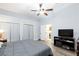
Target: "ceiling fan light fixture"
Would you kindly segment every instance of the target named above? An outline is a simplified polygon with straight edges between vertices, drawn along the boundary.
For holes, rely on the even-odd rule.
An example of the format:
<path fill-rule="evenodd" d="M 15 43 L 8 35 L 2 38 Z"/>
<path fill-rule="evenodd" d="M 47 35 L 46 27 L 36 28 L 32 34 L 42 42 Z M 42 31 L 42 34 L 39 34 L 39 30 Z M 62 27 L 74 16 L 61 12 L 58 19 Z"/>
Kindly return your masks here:
<path fill-rule="evenodd" d="M 48 13 L 46 13 L 53 10 L 53 8 L 47 8 L 49 9 L 45 8 L 44 8 L 42 3 L 40 3 L 39 6 L 40 7 L 39 10 L 31 10 L 37 12 L 37 16 L 42 15 L 48 16 Z"/>

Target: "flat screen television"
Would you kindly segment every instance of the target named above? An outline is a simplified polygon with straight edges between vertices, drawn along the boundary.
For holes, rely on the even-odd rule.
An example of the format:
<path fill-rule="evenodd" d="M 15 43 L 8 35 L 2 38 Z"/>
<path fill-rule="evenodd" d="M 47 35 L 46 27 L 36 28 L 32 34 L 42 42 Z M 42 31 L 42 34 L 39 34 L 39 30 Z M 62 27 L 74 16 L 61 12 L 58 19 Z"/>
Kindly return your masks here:
<path fill-rule="evenodd" d="M 58 36 L 70 37 L 73 37 L 73 29 L 59 29 L 58 32 Z"/>

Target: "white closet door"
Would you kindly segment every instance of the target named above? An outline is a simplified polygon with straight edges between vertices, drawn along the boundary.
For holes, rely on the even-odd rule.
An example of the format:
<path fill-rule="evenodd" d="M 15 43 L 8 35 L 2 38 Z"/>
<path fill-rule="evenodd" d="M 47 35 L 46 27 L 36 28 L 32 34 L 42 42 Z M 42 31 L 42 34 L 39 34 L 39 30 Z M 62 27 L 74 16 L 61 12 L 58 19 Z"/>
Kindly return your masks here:
<path fill-rule="evenodd" d="M 11 26 L 11 42 L 14 41 L 16 41 L 20 40 L 20 25 L 16 23 L 12 23 Z"/>
<path fill-rule="evenodd" d="M 8 43 L 10 40 L 10 23 L 8 23 L 0 22 L 0 30 L 3 30 L 5 33 L 5 38 L 6 36 Z"/>
<path fill-rule="evenodd" d="M 29 28 L 28 30 L 29 26 L 27 25 L 23 25 L 23 40 L 29 39 Z"/>
<path fill-rule="evenodd" d="M 24 24 L 23 29 L 23 40 L 25 40 L 32 39 L 33 41 L 33 26 Z"/>
<path fill-rule="evenodd" d="M 29 37 L 30 35 L 29 39 L 32 40 L 34 39 L 33 32 L 33 26 L 31 25 L 29 25 Z"/>

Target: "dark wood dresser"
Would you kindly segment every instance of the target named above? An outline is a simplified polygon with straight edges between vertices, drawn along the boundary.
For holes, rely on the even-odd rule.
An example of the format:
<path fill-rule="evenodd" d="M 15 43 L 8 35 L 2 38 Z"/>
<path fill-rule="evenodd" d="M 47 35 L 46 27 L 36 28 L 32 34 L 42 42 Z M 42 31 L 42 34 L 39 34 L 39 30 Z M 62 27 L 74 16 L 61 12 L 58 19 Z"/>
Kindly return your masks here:
<path fill-rule="evenodd" d="M 76 53 L 77 51 L 77 56 L 79 56 L 79 42 L 77 42 L 77 50 Z"/>
<path fill-rule="evenodd" d="M 68 50 L 75 51 L 75 38 L 71 37 L 57 36 L 59 37 L 55 36 L 54 39 L 54 45 L 60 47 L 64 48 Z"/>

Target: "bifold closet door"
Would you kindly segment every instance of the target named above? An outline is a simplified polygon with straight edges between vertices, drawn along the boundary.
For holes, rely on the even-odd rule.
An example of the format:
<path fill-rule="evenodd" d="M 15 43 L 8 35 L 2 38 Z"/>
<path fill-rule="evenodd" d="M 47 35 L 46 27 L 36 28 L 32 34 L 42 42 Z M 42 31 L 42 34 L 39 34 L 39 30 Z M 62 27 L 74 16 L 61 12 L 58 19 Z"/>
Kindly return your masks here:
<path fill-rule="evenodd" d="M 29 39 L 29 28 L 28 30 L 29 26 L 27 25 L 23 25 L 23 40 L 25 40 Z"/>
<path fill-rule="evenodd" d="M 6 37 L 8 42 L 10 42 L 10 23 L 2 22 L 0 22 L 0 30 L 3 30 L 5 33 L 5 37 Z"/>
<path fill-rule="evenodd" d="M 32 25 L 29 25 L 29 39 L 32 40 L 34 39 L 33 27 Z"/>
<path fill-rule="evenodd" d="M 20 40 L 20 25 L 17 23 L 11 23 L 11 42 Z"/>
<path fill-rule="evenodd" d="M 24 24 L 23 27 L 23 40 L 28 40 L 29 39 L 33 40 L 33 26 L 31 25 Z"/>

